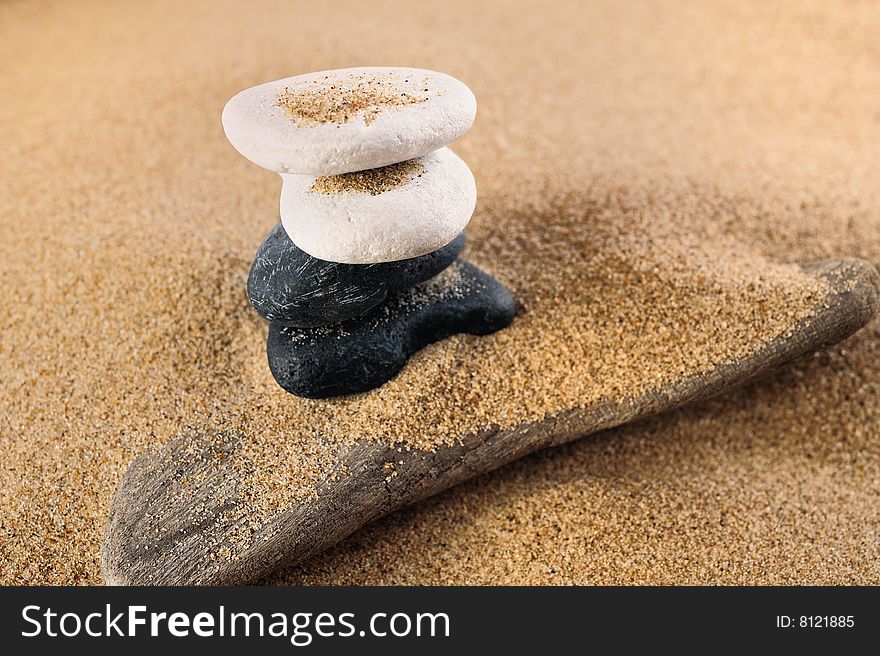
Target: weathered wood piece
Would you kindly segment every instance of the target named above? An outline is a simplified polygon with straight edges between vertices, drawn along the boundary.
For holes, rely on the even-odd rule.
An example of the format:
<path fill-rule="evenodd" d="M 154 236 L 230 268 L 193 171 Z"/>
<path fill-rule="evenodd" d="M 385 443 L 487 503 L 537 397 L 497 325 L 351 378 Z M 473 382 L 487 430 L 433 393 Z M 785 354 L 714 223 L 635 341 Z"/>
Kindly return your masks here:
<path fill-rule="evenodd" d="M 126 472 L 110 511 L 102 553 L 103 576 L 108 584 L 244 584 L 254 582 L 279 567 L 301 561 L 342 540 L 363 525 L 401 507 L 427 497 L 541 448 L 553 446 L 731 389 L 778 368 L 803 355 L 833 344 L 858 330 L 872 318 L 880 304 L 880 277 L 870 264 L 857 260 L 834 260 L 804 265 L 805 272 L 825 278 L 832 290 L 810 318 L 793 327 L 785 336 L 772 340 L 748 358 L 719 366 L 707 374 L 683 378 L 635 399 L 608 400 L 588 407 L 571 409 L 539 423 L 463 437 L 462 444 L 432 452 L 396 450 L 391 444 L 362 440 L 338 455 L 347 473 L 328 472 L 313 499 L 294 504 L 254 530 L 247 515 L 237 516 L 242 490 L 240 473 L 228 465 L 238 443 L 235 435 L 215 435 L 197 439 L 179 439 L 137 458 Z M 250 535 L 243 548 L 229 536 L 237 531 Z M 391 478 L 384 464 L 401 461 Z"/>

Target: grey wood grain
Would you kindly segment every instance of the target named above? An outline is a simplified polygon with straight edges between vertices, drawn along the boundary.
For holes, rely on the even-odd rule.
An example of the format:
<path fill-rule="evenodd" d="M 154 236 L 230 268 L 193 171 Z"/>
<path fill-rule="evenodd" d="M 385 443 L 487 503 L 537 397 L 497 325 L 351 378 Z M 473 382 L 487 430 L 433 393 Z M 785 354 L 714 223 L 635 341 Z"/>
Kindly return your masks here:
<path fill-rule="evenodd" d="M 245 584 L 255 582 L 278 567 L 298 562 L 342 540 L 367 522 L 542 448 L 549 447 L 722 392 L 770 372 L 803 355 L 832 344 L 857 331 L 873 317 L 880 303 L 880 279 L 871 264 L 858 260 L 833 260 L 804 265 L 806 271 L 826 279 L 832 291 L 810 317 L 744 360 L 721 365 L 705 375 L 684 378 L 631 400 L 609 400 L 587 407 L 568 410 L 542 422 L 464 436 L 461 444 L 431 452 L 398 450 L 391 444 L 364 440 L 339 451 L 340 466 L 319 484 L 316 498 L 294 504 L 260 526 L 249 526 L 253 518 L 241 511 L 244 490 L 241 471 L 229 465 L 240 438 L 230 433 L 181 438 L 138 457 L 127 470 L 111 507 L 102 550 L 102 569 L 107 584 Z M 389 479 L 385 464 L 402 462 Z"/>

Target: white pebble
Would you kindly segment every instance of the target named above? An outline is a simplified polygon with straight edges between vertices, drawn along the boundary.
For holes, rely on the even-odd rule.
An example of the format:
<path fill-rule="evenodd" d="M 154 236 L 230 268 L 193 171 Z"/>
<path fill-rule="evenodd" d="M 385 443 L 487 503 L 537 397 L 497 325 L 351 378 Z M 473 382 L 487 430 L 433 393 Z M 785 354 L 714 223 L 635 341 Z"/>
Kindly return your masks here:
<path fill-rule="evenodd" d="M 321 176 L 375 168 L 425 155 L 458 139 L 472 126 L 476 112 L 476 100 L 468 87 L 450 75 L 422 69 L 377 67 L 362 67 L 310 73 L 263 84 L 241 91 L 226 104 L 221 118 L 228 140 L 240 153 L 259 166 L 280 173 Z"/>
<path fill-rule="evenodd" d="M 377 193 L 343 189 L 348 186 L 362 184 L 365 176 L 373 172 L 351 173 L 340 178 L 316 178 L 312 176 L 282 175 L 281 217 L 284 228 L 294 243 L 312 256 L 327 261 L 354 264 L 368 264 L 400 260 L 430 253 L 449 243 L 465 228 L 473 213 L 476 202 L 476 188 L 473 176 L 467 165 L 448 148 L 443 148 L 407 164 L 396 165 L 410 171 L 399 185 Z"/>

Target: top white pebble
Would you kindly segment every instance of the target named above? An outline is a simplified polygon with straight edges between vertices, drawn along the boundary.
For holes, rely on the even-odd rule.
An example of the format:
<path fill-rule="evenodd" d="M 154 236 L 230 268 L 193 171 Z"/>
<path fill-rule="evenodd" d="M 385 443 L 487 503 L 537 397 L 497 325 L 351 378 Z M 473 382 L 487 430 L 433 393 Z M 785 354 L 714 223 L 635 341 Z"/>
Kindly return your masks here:
<path fill-rule="evenodd" d="M 379 167 L 423 156 L 458 139 L 472 126 L 476 113 L 476 99 L 468 87 L 449 75 L 424 69 L 381 67 L 361 67 L 316 72 L 267 83 L 241 91 L 226 104 L 222 116 L 223 126 L 228 139 L 241 154 L 259 166 L 280 173 L 320 176 L 333 175 Z"/>

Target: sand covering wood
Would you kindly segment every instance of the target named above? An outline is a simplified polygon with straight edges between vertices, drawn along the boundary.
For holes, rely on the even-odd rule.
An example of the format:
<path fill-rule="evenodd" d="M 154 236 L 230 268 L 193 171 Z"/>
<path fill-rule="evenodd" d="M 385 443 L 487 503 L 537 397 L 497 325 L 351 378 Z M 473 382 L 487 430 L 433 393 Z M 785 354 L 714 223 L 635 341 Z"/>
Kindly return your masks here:
<path fill-rule="evenodd" d="M 131 457 L 181 434 L 224 429 L 246 436 L 241 456 L 253 476 L 249 511 L 268 515 L 291 499 L 306 497 L 333 460 L 333 445 L 360 437 L 398 440 L 412 448 L 433 448 L 488 423 L 514 425 L 605 396 L 629 394 L 748 353 L 800 317 L 824 291 L 786 262 L 843 254 L 879 260 L 875 98 L 880 90 L 880 62 L 870 27 L 880 19 L 875 9 L 808 5 L 675 8 L 568 4 L 512 14 L 503 6 L 462 4 L 432 18 L 445 39 L 425 39 L 417 28 L 431 9 L 415 6 L 303 15 L 278 2 L 258 11 L 204 4 L 133 7 L 10 4 L 2 6 L 0 55 L 17 64 L 0 73 L 5 105 L 0 126 L 0 244 L 2 287 L 0 359 L 0 558 L 3 582 L 98 582 L 98 544 L 110 499 Z M 872 328 L 761 386 L 531 458 L 365 529 L 339 548 L 278 578 L 290 582 L 878 582 L 877 331 Z M 276 387 L 264 362 L 265 327 L 248 307 L 244 280 L 259 241 L 277 219 L 277 178 L 239 160 L 210 111 L 240 88 L 300 71 L 400 58 L 413 65 L 447 71 L 468 82 L 481 103 L 476 126 L 454 149 L 472 165 L 481 192 L 466 255 L 511 287 L 522 308 L 514 325 L 491 338 L 453 337 L 418 354 L 400 376 L 373 394 L 327 402 L 294 399 Z M 294 22 L 305 35 L 332 32 L 339 40 L 287 38 Z M 364 37 L 391 30 L 401 36 L 391 47 Z"/>

